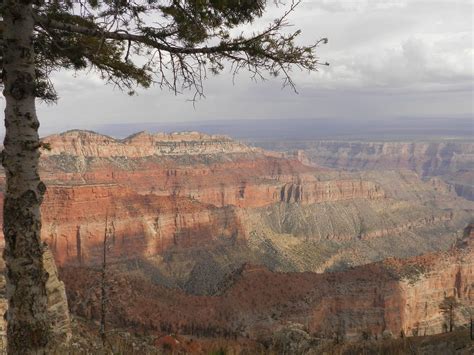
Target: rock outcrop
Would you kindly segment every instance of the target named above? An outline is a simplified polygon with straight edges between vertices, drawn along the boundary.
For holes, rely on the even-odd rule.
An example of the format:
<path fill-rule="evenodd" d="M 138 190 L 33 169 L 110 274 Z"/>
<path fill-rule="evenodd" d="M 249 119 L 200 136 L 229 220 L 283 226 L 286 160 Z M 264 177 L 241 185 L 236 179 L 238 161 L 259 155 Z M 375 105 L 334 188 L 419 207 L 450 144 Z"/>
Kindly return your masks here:
<path fill-rule="evenodd" d="M 371 170 L 384 169 L 404 169 L 413 170 L 423 176 L 436 176 L 463 170 L 474 171 L 474 144 L 465 142 L 446 141 L 434 142 L 414 142 L 392 141 L 381 142 L 361 141 L 315 141 L 311 142 L 294 142 L 299 149 L 304 151 L 305 156 L 313 163 L 324 166 L 339 168 Z M 284 143 L 271 143 L 267 146 L 271 148 L 287 149 Z M 292 142 L 287 143 L 291 149 Z"/>
<path fill-rule="evenodd" d="M 178 287 L 197 294 L 213 293 L 225 274 L 236 270 L 244 263 L 262 264 L 273 271 L 317 271 L 338 270 L 379 260 L 390 256 L 405 257 L 448 248 L 454 240 L 456 231 L 464 224 L 472 206 L 462 204 L 442 181 L 422 182 L 414 172 L 345 173 L 307 165 L 307 159 L 302 152 L 292 156 L 256 149 L 222 136 L 210 136 L 197 133 L 156 134 L 140 133 L 121 140 L 86 131 L 72 131 L 47 137 L 43 141 L 52 150 L 42 149 L 41 175 L 48 188 L 42 207 L 42 238 L 49 244 L 57 262 L 61 265 L 71 264 L 87 266 L 99 262 L 102 252 L 105 228 L 110 236 L 108 254 L 111 262 L 134 263 L 147 270 L 161 283 L 170 287 Z"/>
<path fill-rule="evenodd" d="M 281 187 L 280 194 L 280 202 L 310 204 L 333 201 L 337 201 L 350 200 L 360 198 L 372 200 L 386 198 L 385 194 L 380 185 L 370 181 L 354 180 L 339 180 L 335 181 L 327 181 L 307 183 L 288 183 Z"/>
<path fill-rule="evenodd" d="M 239 143 L 224 136 L 209 136 L 198 133 L 150 134 L 142 132 L 121 140 L 86 131 L 70 131 L 43 139 L 44 144 L 50 148 L 42 151 L 41 175 L 48 188 L 42 207 L 43 224 L 42 237 L 51 247 L 58 262 L 88 263 L 98 261 L 106 218 L 114 236 L 111 256 L 122 259 L 156 256 L 171 248 L 190 248 L 211 243 L 217 239 L 237 241 L 247 237 L 240 226 L 242 214 L 235 211 L 242 209 L 260 208 L 280 203 L 304 205 L 357 199 L 382 200 L 387 196 L 379 183 L 351 176 L 328 176 L 321 178 L 316 175 L 327 171 L 303 165 L 298 159 L 290 159 Z"/>
<path fill-rule="evenodd" d="M 140 158 L 152 156 L 181 155 L 210 155 L 222 153 L 231 154 L 251 153 L 261 150 L 253 148 L 221 135 L 208 135 L 197 132 L 179 132 L 168 134 L 162 133 L 152 134 L 145 132 L 139 132 L 121 140 L 106 136 L 91 131 L 73 130 L 60 134 L 52 135 L 43 139 L 43 143 L 47 144 L 52 148 L 43 155 L 52 156 L 64 154 L 75 156 L 101 158 L 121 157 L 132 158 Z"/>
<path fill-rule="evenodd" d="M 310 203 L 348 199 L 356 197 L 371 198 L 383 198 L 384 194 L 380 186 L 369 181 L 343 180 L 318 181 L 314 176 L 315 169 L 304 165 L 296 159 L 289 159 L 243 145 L 224 136 L 209 136 L 197 133 L 154 134 L 140 133 L 123 140 L 119 140 L 89 132 L 71 131 L 59 135 L 49 136 L 43 140 L 51 146 L 51 151 L 44 151 L 42 162 L 42 175 L 45 180 L 57 184 L 94 184 L 113 183 L 126 186 L 142 194 L 149 194 L 186 197 L 217 206 L 260 207 L 278 202 L 283 198 L 290 202 L 295 202 Z M 293 185 L 296 193 L 292 196 L 284 196 L 293 190 Z"/>
<path fill-rule="evenodd" d="M 127 274 L 115 274 L 113 283 L 118 292 L 114 292 L 112 319 L 117 325 L 124 326 L 129 322 L 137 327 L 160 329 L 181 334 L 222 338 L 246 337 L 258 341 L 269 342 L 277 331 L 291 324 L 301 324 L 291 329 L 303 337 L 307 334 L 323 339 L 356 340 L 433 334 L 445 331 L 447 320 L 439 305 L 451 295 L 457 302 L 454 321 L 457 328 L 466 325 L 474 306 L 474 251 L 471 237 L 470 241 L 466 239 L 461 243 L 465 246 L 445 252 L 430 254 L 409 259 L 390 259 L 383 262 L 361 266 L 347 271 L 321 274 L 305 273 L 276 273 L 260 266 L 247 264 L 229 276 L 229 283 L 219 296 L 193 296 L 152 284 L 146 280 L 147 275 Z M 73 269 L 66 268 L 64 272 L 74 311 L 92 318 L 98 317 L 93 310 L 93 303 L 82 290 L 87 288 L 94 274 L 82 274 Z"/>
<path fill-rule="evenodd" d="M 242 237 L 239 222 L 232 207 L 221 208 L 180 197 L 148 195 L 141 195 L 128 188 L 113 184 L 104 184 L 100 185 L 64 186 L 49 186 L 42 207 L 42 216 L 43 220 L 42 239 L 47 242 L 54 254 L 58 263 L 62 264 L 66 262 L 85 265 L 99 262 L 102 254 L 103 239 L 106 223 L 110 241 L 108 248 L 110 259 L 119 259 L 123 261 L 139 257 L 149 257 L 159 254 L 171 246 L 180 248 L 203 247 L 217 238 L 237 240 Z"/>
<path fill-rule="evenodd" d="M 71 337 L 71 322 L 68 304 L 64 282 L 60 281 L 54 258 L 48 247 L 46 247 L 43 256 L 43 264 L 45 269 L 49 276 L 46 284 L 46 288 L 48 301 L 48 313 L 50 318 L 53 337 L 54 341 L 60 343 L 68 343 Z"/>
<path fill-rule="evenodd" d="M 280 333 L 279 347 L 287 348 L 286 338 L 298 335 L 303 343 L 316 337 L 353 339 L 436 333 L 444 330 L 445 320 L 438 306 L 445 297 L 453 296 L 461 305 L 456 315 L 458 324 L 464 324 L 466 307 L 472 307 L 473 257 L 470 239 L 457 240 L 458 233 L 472 215 L 473 203 L 455 196 L 451 185 L 437 178 L 421 180 L 415 172 L 399 171 L 344 172 L 312 166 L 302 151 L 293 157 L 252 148 L 225 137 L 189 133 L 168 135 L 140 133 L 122 140 L 82 131 L 73 131 L 43 139 L 51 149 L 42 151 L 41 175 L 48 188 L 42 207 L 42 238 L 46 241 L 62 271 L 73 310 L 77 314 L 93 320 L 98 317 L 97 265 L 103 252 L 105 233 L 110 270 L 111 300 L 110 321 L 118 327 L 132 326 L 138 329 L 212 337 L 242 337 L 265 342 Z M 57 328 L 65 332 L 68 322 L 63 289 L 53 269 L 47 289 Z M 52 256 L 45 254 L 45 265 L 54 266 Z"/>

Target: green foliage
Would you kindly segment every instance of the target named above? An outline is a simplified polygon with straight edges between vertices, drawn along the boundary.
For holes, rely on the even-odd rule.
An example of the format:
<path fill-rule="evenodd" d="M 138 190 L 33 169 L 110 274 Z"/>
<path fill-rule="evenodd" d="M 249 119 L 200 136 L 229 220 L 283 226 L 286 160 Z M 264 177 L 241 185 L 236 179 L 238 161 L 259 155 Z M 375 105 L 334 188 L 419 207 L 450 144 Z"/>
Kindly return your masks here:
<path fill-rule="evenodd" d="M 70 69 L 78 71 L 93 68 L 98 71 L 103 79 L 116 84 L 123 88 L 132 89 L 136 84 L 146 88 L 152 84 L 152 73 L 144 66 L 139 66 L 124 58 L 126 54 L 127 48 L 122 41 L 107 41 L 97 36 L 86 36 L 71 32 L 52 29 L 47 32 L 40 28 L 36 33 L 34 42 L 35 46 L 38 85 L 37 96 L 47 101 L 53 101 L 57 98 L 54 89 L 48 79 L 49 74 L 54 70 L 65 69 Z M 49 17 L 62 20 L 70 24 L 92 27 L 94 23 L 85 18 L 58 13 L 54 8 Z"/>
<path fill-rule="evenodd" d="M 36 95 L 49 102 L 58 98 L 49 78 L 51 72 L 65 68 L 78 71 L 92 69 L 98 72 L 104 80 L 132 93 L 136 86 L 147 87 L 154 83 L 178 93 L 187 89 L 194 90 L 197 97 L 203 94 L 203 81 L 209 74 L 214 75 L 220 73 L 228 65 L 233 76 L 243 69 L 250 71 L 253 79 L 263 79 L 266 72 L 274 77 L 281 76 L 284 84 L 295 88 L 290 76 L 291 69 L 316 70 L 320 63 L 315 55 L 315 47 L 328 41 L 324 38 L 308 46 L 296 44 L 300 31 L 288 31 L 287 17 L 298 5 L 299 1 L 293 1 L 286 8 L 281 17 L 276 19 L 260 32 L 250 32 L 238 27 L 252 22 L 263 15 L 267 5 L 267 0 L 149 0 L 145 1 L 131 0 L 53 0 L 34 2 L 34 18 L 36 23 L 34 42 L 36 57 L 37 83 Z"/>
<path fill-rule="evenodd" d="M 52 148 L 50 143 L 46 142 L 41 142 L 40 145 L 40 147 L 48 151 L 51 151 Z"/>
<path fill-rule="evenodd" d="M 243 0 L 239 1 L 231 0 L 191 0 L 187 1 L 173 1 L 168 5 L 159 7 L 165 18 L 171 18 L 175 22 L 178 33 L 178 37 L 189 45 L 200 43 L 212 36 L 212 31 L 219 28 L 221 37 L 230 37 L 229 32 L 226 30 L 241 24 L 251 22 L 256 17 L 260 17 L 263 13 L 266 1 L 258 0 Z"/>
<path fill-rule="evenodd" d="M 226 355 L 227 353 L 227 351 L 222 347 L 217 350 L 213 351 L 210 352 L 209 355 Z"/>
<path fill-rule="evenodd" d="M 455 311 L 460 305 L 460 304 L 454 296 L 448 296 L 450 297 L 445 297 L 441 303 L 439 305 L 440 311 L 444 314 L 446 322 L 448 323 L 449 327 L 449 331 L 452 332 L 454 327 L 455 317 Z"/>

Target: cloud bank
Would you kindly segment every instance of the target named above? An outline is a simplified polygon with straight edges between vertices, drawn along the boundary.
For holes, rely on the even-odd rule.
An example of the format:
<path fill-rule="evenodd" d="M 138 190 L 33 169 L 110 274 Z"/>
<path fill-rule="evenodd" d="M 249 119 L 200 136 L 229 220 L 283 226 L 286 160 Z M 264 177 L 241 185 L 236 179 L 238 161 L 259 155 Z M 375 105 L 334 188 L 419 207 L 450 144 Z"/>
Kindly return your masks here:
<path fill-rule="evenodd" d="M 208 79 L 205 89 L 206 97 L 194 106 L 187 101 L 193 93 L 177 96 L 157 88 L 139 92 L 139 96 L 131 97 L 105 84 L 94 74 L 62 72 L 55 74 L 53 78 L 60 96 L 59 104 L 51 106 L 40 105 L 38 109 L 45 133 L 71 128 L 93 128 L 98 125 L 110 123 L 188 121 L 245 118 L 257 119 L 276 118 L 348 118 L 353 117 L 370 119 L 415 116 L 439 117 L 472 116 L 472 105 L 474 81 L 473 64 L 473 4 L 471 0 L 426 1 L 420 0 L 309 0 L 303 1 L 289 20 L 303 31 L 302 41 L 309 42 L 324 37 L 329 37 L 329 43 L 319 49 L 319 58 L 332 64 L 314 73 L 293 73 L 299 94 L 295 94 L 289 89 L 282 90 L 278 79 L 254 83 L 243 71 L 234 85 L 228 73 Z M 284 9 L 273 7 L 254 27 L 261 26 Z"/>

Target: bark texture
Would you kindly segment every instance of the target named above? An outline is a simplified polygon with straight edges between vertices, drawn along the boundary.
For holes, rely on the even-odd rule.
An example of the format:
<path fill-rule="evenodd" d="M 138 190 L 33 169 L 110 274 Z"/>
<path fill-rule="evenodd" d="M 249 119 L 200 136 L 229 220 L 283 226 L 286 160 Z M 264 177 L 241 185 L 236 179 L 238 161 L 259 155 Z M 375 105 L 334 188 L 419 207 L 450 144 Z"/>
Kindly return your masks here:
<path fill-rule="evenodd" d="M 40 145 L 38 134 L 39 123 L 36 115 L 35 104 L 35 57 L 33 47 L 33 34 L 34 22 L 32 12 L 32 1 L 24 0 L 4 0 L 4 36 L 3 71 L 4 95 L 6 100 L 5 117 L 6 132 L 2 157 L 2 163 L 5 169 L 7 182 L 4 206 L 4 226 L 5 244 L 4 257 L 6 264 L 6 290 L 8 301 L 8 309 L 6 314 L 7 324 L 8 354 L 41 354 L 46 352 L 46 347 L 49 341 L 50 327 L 47 314 L 47 303 L 46 284 L 48 275 L 44 268 L 42 258 L 43 248 L 40 236 L 41 225 L 40 206 L 46 187 L 40 180 L 38 172 L 39 149 Z"/>

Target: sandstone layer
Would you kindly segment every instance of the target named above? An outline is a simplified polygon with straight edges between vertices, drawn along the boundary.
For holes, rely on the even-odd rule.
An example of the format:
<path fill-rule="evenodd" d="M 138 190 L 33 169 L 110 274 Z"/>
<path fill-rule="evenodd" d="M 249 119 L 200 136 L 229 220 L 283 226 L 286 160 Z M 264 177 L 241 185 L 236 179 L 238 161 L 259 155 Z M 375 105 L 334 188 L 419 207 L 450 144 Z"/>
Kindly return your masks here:
<path fill-rule="evenodd" d="M 458 200 L 445 182 L 434 180 L 423 182 L 412 172 L 340 172 L 309 165 L 303 154 L 287 157 L 281 154 L 250 147 L 223 136 L 209 136 L 198 133 L 150 134 L 142 132 L 121 140 L 86 131 L 71 131 L 47 137 L 43 141 L 50 149 L 42 150 L 41 175 L 48 188 L 42 208 L 43 223 L 42 237 L 50 246 L 59 264 L 91 265 L 100 262 L 105 231 L 110 236 L 107 248 L 111 262 L 121 262 L 149 270 L 159 283 L 200 294 L 214 293 L 225 274 L 235 271 L 244 263 L 260 264 L 275 271 L 316 271 L 337 270 L 394 256 L 405 257 L 449 248 L 459 231 L 472 214 L 473 206 Z"/>
<path fill-rule="evenodd" d="M 139 272 L 117 273 L 112 275 L 109 283 L 113 284 L 111 321 L 119 327 L 129 324 L 149 330 L 201 337 L 232 338 L 246 337 L 263 343 L 271 341 L 274 331 L 287 324 L 301 324 L 305 331 L 319 339 L 345 339 L 349 341 L 367 339 L 434 334 L 445 331 L 448 320 L 439 305 L 448 297 L 454 297 L 457 302 L 454 318 L 455 327 L 467 325 L 474 306 L 474 266 L 473 233 L 469 231 L 456 247 L 447 252 L 430 254 L 404 260 L 391 258 L 383 262 L 356 267 L 348 271 L 322 274 L 306 273 L 276 273 L 260 266 L 247 264 L 235 272 L 229 275 L 219 294 L 212 296 L 194 296 L 153 284 L 147 280 L 148 276 Z M 74 268 L 65 268 L 63 272 L 74 312 L 92 319 L 97 318 L 97 305 L 98 293 L 88 295 L 82 291 L 94 283 L 94 272 L 80 273 Z"/>
<path fill-rule="evenodd" d="M 384 141 L 380 142 L 362 141 L 322 141 L 288 142 L 265 142 L 257 144 L 267 148 L 285 151 L 296 149 L 300 161 L 307 161 L 311 164 L 333 168 L 355 170 L 399 170 L 403 169 L 415 171 L 423 178 L 440 176 L 454 188 L 459 195 L 474 201 L 474 144 L 470 142 L 442 140 L 422 142 Z"/>
<path fill-rule="evenodd" d="M 98 287 L 96 265 L 100 263 L 106 235 L 107 254 L 111 269 L 112 301 L 111 321 L 118 326 L 140 327 L 144 330 L 217 337 L 247 337 L 263 342 L 276 330 L 290 322 L 302 324 L 310 334 L 325 338 L 343 336 L 352 340 L 364 336 L 430 334 L 441 331 L 444 324 L 437 305 L 447 295 L 454 295 L 466 308 L 472 301 L 472 248 L 466 246 L 456 251 L 451 250 L 474 211 L 473 203 L 457 197 L 450 184 L 436 178 L 422 180 L 414 171 L 340 171 L 314 166 L 302 153 L 292 156 L 256 149 L 222 136 L 208 136 L 197 133 L 169 134 L 139 134 L 120 140 L 90 132 L 73 131 L 45 138 L 41 161 L 41 175 L 48 188 L 42 208 L 42 238 L 48 243 L 56 261 L 62 267 L 75 314 L 97 320 Z M 380 261 L 392 257 L 412 259 Z M 457 316 L 464 322 L 461 310 Z"/>
<path fill-rule="evenodd" d="M 73 130 L 63 133 L 46 137 L 43 142 L 49 145 L 51 149 L 45 152 L 46 157 L 64 154 L 75 156 L 101 158 L 121 157 L 134 158 L 169 155 L 198 155 L 224 153 L 228 154 L 241 153 L 249 153 L 258 151 L 259 149 L 253 148 L 233 140 L 226 136 L 218 135 L 208 135 L 197 132 L 177 132 L 169 134 L 163 133 L 152 134 L 145 132 L 136 133 L 122 140 L 116 139 L 89 131 Z"/>
<path fill-rule="evenodd" d="M 245 238 L 235 209 L 259 208 L 282 202 L 306 205 L 355 199 L 379 200 L 385 198 L 385 193 L 379 184 L 349 176 L 333 179 L 321 180 L 315 176 L 315 170 L 302 164 L 298 161 L 279 157 L 261 150 L 249 147 L 222 136 L 208 136 L 197 133 L 155 134 L 140 133 L 122 140 L 83 131 L 72 131 L 48 137 L 42 141 L 51 149 L 42 151 L 41 174 L 48 187 L 42 209 L 43 222 L 42 237 L 51 247 L 58 262 L 87 263 L 97 261 L 106 227 L 113 234 L 111 252 L 112 256 L 122 259 L 154 256 L 171 247 L 188 248 L 210 244 L 215 238 L 236 240 Z"/>

